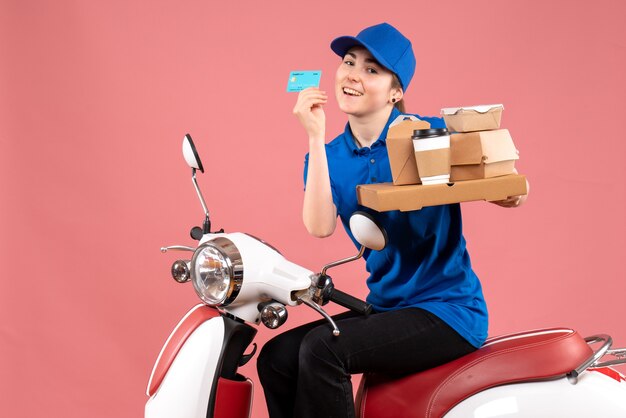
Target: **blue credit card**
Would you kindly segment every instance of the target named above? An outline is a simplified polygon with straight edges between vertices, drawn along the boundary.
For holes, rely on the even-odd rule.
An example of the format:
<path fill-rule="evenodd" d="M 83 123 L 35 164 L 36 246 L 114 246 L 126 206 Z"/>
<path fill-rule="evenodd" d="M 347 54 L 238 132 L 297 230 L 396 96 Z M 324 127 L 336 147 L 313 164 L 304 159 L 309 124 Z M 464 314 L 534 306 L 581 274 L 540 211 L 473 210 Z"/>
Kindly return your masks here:
<path fill-rule="evenodd" d="M 287 87 L 287 92 L 298 92 L 306 88 L 311 87 L 319 87 L 321 76 L 321 71 L 292 71 L 289 76 L 289 79 Z"/>

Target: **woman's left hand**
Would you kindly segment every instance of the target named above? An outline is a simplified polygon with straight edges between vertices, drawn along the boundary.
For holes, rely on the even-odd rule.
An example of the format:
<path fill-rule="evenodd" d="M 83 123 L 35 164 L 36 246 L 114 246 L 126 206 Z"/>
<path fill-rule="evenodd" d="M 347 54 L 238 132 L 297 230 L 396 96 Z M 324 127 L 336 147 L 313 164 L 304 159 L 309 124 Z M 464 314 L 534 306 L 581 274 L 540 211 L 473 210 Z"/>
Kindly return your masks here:
<path fill-rule="evenodd" d="M 513 208 L 518 207 L 524 203 L 527 199 L 529 192 L 529 184 L 527 179 L 526 181 L 526 187 L 527 193 L 524 195 L 508 197 L 507 199 L 498 201 L 494 201 L 490 202 L 499 206 L 507 208 Z"/>

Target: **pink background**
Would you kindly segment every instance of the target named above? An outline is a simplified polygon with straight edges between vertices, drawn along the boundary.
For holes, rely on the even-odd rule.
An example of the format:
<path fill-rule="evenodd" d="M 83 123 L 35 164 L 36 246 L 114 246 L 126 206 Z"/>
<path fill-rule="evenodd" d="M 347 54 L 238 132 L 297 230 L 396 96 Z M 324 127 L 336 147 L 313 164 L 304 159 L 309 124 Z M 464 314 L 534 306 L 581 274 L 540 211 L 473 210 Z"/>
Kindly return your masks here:
<path fill-rule="evenodd" d="M 548 326 L 571 326 L 585 335 L 601 332 L 612 334 L 618 347 L 626 345 L 624 318 L 626 208 L 623 128 L 626 63 L 625 7 L 623 1 L 476 1 L 314 2 L 109 1 L 105 2 L 0 0 L 0 166 L 0 372 L 0 416 L 30 417 L 42 414 L 58 417 L 136 417 L 142 415 L 147 379 L 162 344 L 177 320 L 198 301 L 190 285 L 176 285 L 168 275 L 175 254 L 161 255 L 160 245 L 192 243 L 187 230 L 203 220 L 180 149 L 184 133 L 193 134 L 207 170 L 199 178 L 216 226 L 264 237 L 293 261 L 313 269 L 354 252 L 343 231 L 324 241 L 308 236 L 301 222 L 302 165 L 308 142 L 291 112 L 296 96 L 284 92 L 290 69 L 323 69 L 322 87 L 331 91 L 338 58 L 327 47 L 331 39 L 382 21 L 393 23 L 413 40 L 419 66 L 407 97 L 409 110 L 435 116 L 441 107 L 504 102 L 503 127 L 509 129 L 522 156 L 517 168 L 530 179 L 532 192 L 526 206 L 513 211 L 480 202 L 463 204 L 465 232 L 474 266 L 483 283 L 491 314 L 490 335 Z M 335 270 L 337 285 L 364 296 L 362 263 Z M 332 102 L 327 107 L 329 137 L 342 130 L 346 119 Z M 318 317 L 305 309 L 292 309 L 290 326 Z M 254 417 L 266 417 L 261 388 L 257 383 Z M 258 342 L 262 343 L 277 332 L 260 327 Z M 254 360 L 242 370 L 256 381 Z"/>

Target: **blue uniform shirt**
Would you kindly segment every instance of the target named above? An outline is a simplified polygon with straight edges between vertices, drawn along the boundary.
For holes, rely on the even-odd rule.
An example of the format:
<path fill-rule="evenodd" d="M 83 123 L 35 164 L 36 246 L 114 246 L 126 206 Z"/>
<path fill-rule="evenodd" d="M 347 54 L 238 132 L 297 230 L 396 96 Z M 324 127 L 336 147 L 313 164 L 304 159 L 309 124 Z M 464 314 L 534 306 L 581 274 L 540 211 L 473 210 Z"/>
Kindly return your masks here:
<path fill-rule="evenodd" d="M 391 182 L 392 177 L 385 140 L 389 125 L 400 113 L 394 108 L 386 125 L 379 138 L 371 147 L 357 148 L 348 123 L 343 133 L 326 145 L 326 149 L 333 200 L 345 229 L 355 245 L 359 247 L 349 229 L 349 218 L 354 211 L 363 210 L 370 212 L 387 231 L 389 245 L 381 251 L 366 250 L 364 256 L 369 277 L 366 282 L 369 289 L 367 300 L 377 312 L 407 307 L 417 307 L 430 311 L 448 324 L 473 345 L 479 347 L 487 337 L 488 314 L 479 280 L 473 271 L 462 232 L 460 204 L 429 207 L 409 212 L 392 211 L 379 213 L 359 205 L 357 201 L 356 186 L 360 184 Z M 445 127 L 442 118 L 416 117 L 429 122 L 433 128 Z M 304 174 L 306 183 L 308 160 L 307 153 Z"/>

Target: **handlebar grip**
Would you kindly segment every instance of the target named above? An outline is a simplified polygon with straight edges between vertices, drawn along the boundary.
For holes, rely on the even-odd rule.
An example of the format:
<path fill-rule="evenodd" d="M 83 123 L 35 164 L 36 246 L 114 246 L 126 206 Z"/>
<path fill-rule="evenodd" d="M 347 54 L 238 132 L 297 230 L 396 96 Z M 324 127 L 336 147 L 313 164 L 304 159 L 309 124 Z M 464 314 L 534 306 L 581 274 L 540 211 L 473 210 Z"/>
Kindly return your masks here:
<path fill-rule="evenodd" d="M 372 306 L 364 301 L 350 295 L 335 288 L 334 287 L 330 296 L 329 300 L 334 302 L 344 307 L 363 315 L 367 315 L 372 311 Z"/>

